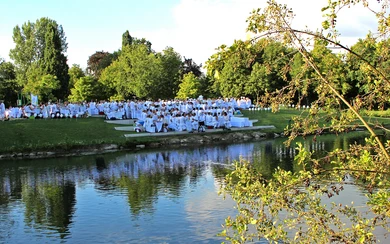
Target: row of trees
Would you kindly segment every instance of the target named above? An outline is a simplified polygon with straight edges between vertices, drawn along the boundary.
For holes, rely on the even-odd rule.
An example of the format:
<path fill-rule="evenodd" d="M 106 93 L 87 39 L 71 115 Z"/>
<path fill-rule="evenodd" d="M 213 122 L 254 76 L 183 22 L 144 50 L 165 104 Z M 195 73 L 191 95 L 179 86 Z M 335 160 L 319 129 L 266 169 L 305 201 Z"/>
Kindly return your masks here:
<path fill-rule="evenodd" d="M 304 62 L 303 57 L 299 50 L 289 45 L 284 45 L 280 42 L 269 39 L 263 38 L 245 41 L 239 40 L 229 47 L 223 45 L 218 48 L 218 52 L 211 57 L 206 64 L 207 72 L 213 91 L 225 97 L 248 95 L 257 100 L 268 92 L 275 92 L 286 86 L 293 80 L 300 84 L 290 102 L 308 105 L 318 98 L 318 84 L 313 85 L 313 81 L 316 77 L 315 70 Z M 343 94 L 348 101 L 365 94 L 370 90 L 366 83 L 367 78 L 362 72 L 362 68 L 378 67 L 386 72 L 390 71 L 389 54 L 390 42 L 386 39 L 378 42 L 369 34 L 365 39 L 360 39 L 351 49 L 353 53 L 341 52 L 337 53 L 332 50 L 333 45 L 328 41 L 316 38 L 312 41 L 313 45 L 309 53 L 317 64 L 320 72 L 334 75 Z M 381 78 L 373 72 L 369 79 L 373 81 Z M 381 99 L 376 103 L 382 107 L 389 101 Z"/>
<path fill-rule="evenodd" d="M 194 96 L 200 95 L 200 90 L 187 85 L 206 90 L 206 86 L 198 85 L 208 81 L 201 70 L 201 65 L 197 65 L 193 60 L 184 58 L 170 46 L 161 52 L 154 51 L 150 42 L 144 38 L 140 39 L 132 37 L 127 30 L 122 37 L 122 47 L 117 51 L 113 53 L 98 51 L 89 57 L 85 71 L 76 63 L 70 69 L 67 63 L 66 51 L 68 46 L 63 28 L 53 20 L 46 18 L 42 18 L 34 22 L 28 22 L 14 28 L 13 39 L 16 47 L 10 51 L 11 63 L 0 58 L 0 95 L 8 104 L 15 104 L 19 94 L 24 94 L 27 98 L 30 93 L 38 95 L 41 101 L 55 100 L 59 99 L 63 100 L 80 101 L 94 99 L 126 99 L 135 97 L 143 99 L 148 98 L 154 99 Z"/>
<path fill-rule="evenodd" d="M 221 45 L 206 63 L 207 74 L 203 74 L 201 68 L 191 59 L 184 58 L 171 47 L 167 47 L 161 52 L 154 51 L 150 42 L 144 38 L 140 39 L 132 37 L 127 30 L 122 37 L 122 47 L 114 53 L 98 51 L 89 57 L 86 71 L 76 64 L 69 68 L 66 62 L 67 43 L 63 28 L 52 19 L 42 18 L 33 23 L 29 22 L 14 28 L 13 38 L 16 45 L 9 53 L 13 63 L 0 60 L 0 96 L 10 103 L 15 103 L 18 93 L 38 95 L 41 101 L 58 100 L 81 101 L 95 99 L 127 99 L 135 97 L 142 99 L 162 99 L 196 97 L 202 94 L 207 97 L 233 97 L 248 96 L 257 101 L 265 93 L 279 90 L 292 80 L 299 80 L 302 84 L 292 102 L 300 102 L 307 105 L 316 98 L 316 87 L 309 82 L 314 76 L 315 71 L 304 63 L 302 55 L 296 48 L 271 39 L 261 38 L 247 41 L 237 40 L 231 46 Z M 311 51 L 312 56 L 319 65 L 320 71 L 337 74 L 338 85 L 343 87 L 343 93 L 349 100 L 366 92 L 368 87 L 362 85 L 364 77 L 361 73 L 361 66 L 367 63 L 373 66 L 381 65 L 386 70 L 390 69 L 389 62 L 378 62 L 389 58 L 389 41 L 377 42 L 370 36 L 351 47 L 353 51 L 365 59 L 364 61 L 351 54 L 335 54 L 328 47 L 329 43 L 317 39 Z M 387 101 L 378 101 L 382 107 Z M 371 77 L 374 81 L 377 77 Z"/>

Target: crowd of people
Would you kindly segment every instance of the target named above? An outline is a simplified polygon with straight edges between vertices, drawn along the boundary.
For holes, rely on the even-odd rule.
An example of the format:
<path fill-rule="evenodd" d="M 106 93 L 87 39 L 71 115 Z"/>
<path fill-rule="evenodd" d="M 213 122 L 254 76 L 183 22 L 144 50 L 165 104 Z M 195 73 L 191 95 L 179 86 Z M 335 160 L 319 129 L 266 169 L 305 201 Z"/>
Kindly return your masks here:
<path fill-rule="evenodd" d="M 247 109 L 253 106 L 251 101 L 248 97 L 234 98 L 229 98 L 205 99 L 201 96 L 196 99 L 189 99 L 181 100 L 177 99 L 152 101 L 148 100 L 106 101 L 97 101 L 70 103 L 71 102 L 42 103 L 38 105 L 28 104 L 24 106 L 12 107 L 5 108 L 3 101 L 0 101 L 0 119 L 4 120 L 22 118 L 46 119 L 53 118 L 78 118 L 96 115 L 104 115 L 106 119 L 110 120 L 119 119 L 136 119 L 137 123 L 136 131 L 162 132 L 171 130 L 178 131 L 186 131 L 203 130 L 208 127 L 217 128 L 221 127 L 229 129 L 231 126 L 230 121 L 231 117 L 241 109 Z"/>
<path fill-rule="evenodd" d="M 4 120 L 15 119 L 32 118 L 37 119 L 60 118 L 71 118 L 86 117 L 88 114 L 88 103 L 70 103 L 66 102 L 62 103 L 52 103 L 50 102 L 46 103 L 42 103 L 38 105 L 34 105 L 30 103 L 23 106 L 15 106 L 17 107 L 10 106 L 6 109 L 3 102 L 0 102 L 0 119 Z"/>

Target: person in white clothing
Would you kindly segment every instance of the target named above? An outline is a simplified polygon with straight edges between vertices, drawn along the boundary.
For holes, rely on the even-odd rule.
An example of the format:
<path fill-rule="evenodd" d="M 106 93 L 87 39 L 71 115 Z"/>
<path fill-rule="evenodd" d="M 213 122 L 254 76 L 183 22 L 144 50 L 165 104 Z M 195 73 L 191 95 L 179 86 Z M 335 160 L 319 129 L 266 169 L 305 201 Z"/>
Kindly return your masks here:
<path fill-rule="evenodd" d="M 211 112 L 209 112 L 206 114 L 206 118 L 205 122 L 206 126 L 210 127 L 214 127 L 213 120 L 213 116 Z"/>
<path fill-rule="evenodd" d="M 5 105 L 3 100 L 0 100 L 0 119 L 3 120 L 5 119 L 5 112 L 6 108 L 5 110 Z"/>
<path fill-rule="evenodd" d="M 211 126 L 213 126 L 214 129 L 219 128 L 220 125 L 219 124 L 218 116 L 216 114 L 212 117 Z"/>
<path fill-rule="evenodd" d="M 136 105 L 134 101 L 132 100 L 131 100 L 129 105 L 130 111 L 130 117 L 131 119 L 135 119 L 136 117 L 137 112 L 136 109 Z"/>
<path fill-rule="evenodd" d="M 9 120 L 11 116 L 12 110 L 12 106 L 8 107 L 10 108 L 5 109 L 4 118 L 4 120 Z"/>
<path fill-rule="evenodd" d="M 224 129 L 231 130 L 231 118 L 227 112 L 224 112 L 223 115 L 224 125 Z"/>
<path fill-rule="evenodd" d="M 201 111 L 198 117 L 198 121 L 199 125 L 198 128 L 198 132 L 205 132 L 206 128 L 205 121 L 206 123 L 206 117 L 205 113 L 201 110 Z"/>
<path fill-rule="evenodd" d="M 189 133 L 193 133 L 193 124 L 192 126 L 193 119 L 190 114 L 185 115 L 187 116 L 183 116 L 185 125 L 185 130 L 189 132 Z"/>
<path fill-rule="evenodd" d="M 154 121 L 151 115 L 148 115 L 145 121 L 144 126 L 146 131 L 152 133 L 156 132 L 156 126 Z"/>
<path fill-rule="evenodd" d="M 47 105 L 48 104 L 41 104 L 41 108 L 42 118 L 47 119 L 49 116 L 49 109 Z"/>

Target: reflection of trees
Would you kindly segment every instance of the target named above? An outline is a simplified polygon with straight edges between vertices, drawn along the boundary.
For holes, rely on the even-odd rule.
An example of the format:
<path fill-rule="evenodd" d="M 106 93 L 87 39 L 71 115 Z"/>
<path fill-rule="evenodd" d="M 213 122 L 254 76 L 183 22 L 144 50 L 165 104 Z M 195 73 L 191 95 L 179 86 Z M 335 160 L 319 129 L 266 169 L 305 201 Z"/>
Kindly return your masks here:
<path fill-rule="evenodd" d="M 205 171 L 205 165 L 199 165 L 199 167 L 190 167 L 189 170 L 189 177 L 190 185 L 192 186 L 196 186 L 198 182 L 199 178 L 203 176 L 203 172 Z"/>
<path fill-rule="evenodd" d="M 268 179 L 271 178 L 274 172 L 277 167 L 290 171 L 294 171 L 293 159 L 295 155 L 294 149 L 290 147 L 286 147 L 281 143 L 276 142 L 274 141 L 267 141 L 261 144 L 256 148 L 252 154 L 252 160 L 254 169 L 266 178 Z"/>
<path fill-rule="evenodd" d="M 141 211 L 146 212 L 150 212 L 154 210 L 153 205 L 157 199 L 162 189 L 167 195 L 178 197 L 184 185 L 184 180 L 189 173 L 186 167 L 180 167 L 170 168 L 166 167 L 162 170 L 157 172 L 139 172 L 137 177 L 129 175 L 123 175 L 113 180 L 114 185 L 127 189 L 128 195 L 128 200 L 130 207 L 130 209 L 134 215 L 138 215 Z"/>
<path fill-rule="evenodd" d="M 157 198 L 158 192 L 158 186 L 161 179 L 161 175 L 157 173 L 157 174 L 142 173 L 136 178 L 123 175 L 123 176 L 117 179 L 116 183 L 122 188 L 126 188 L 128 193 L 128 200 L 130 207 L 130 209 L 134 215 L 138 215 L 142 211 L 147 212 L 153 210 L 153 204 Z"/>
<path fill-rule="evenodd" d="M 233 167 L 228 167 L 221 165 L 213 165 L 212 167 L 212 171 L 215 179 L 220 183 L 223 183 L 224 180 L 226 175 L 232 172 Z"/>
<path fill-rule="evenodd" d="M 186 176 L 190 174 L 190 170 L 188 169 L 195 169 L 196 172 L 200 168 L 199 165 L 194 165 L 190 167 L 185 166 L 176 168 L 170 168 L 166 167 L 163 174 L 162 175 L 162 189 L 164 189 L 168 193 L 173 196 L 180 196 L 180 193 L 184 185 L 184 180 Z M 198 176 L 193 174 L 192 178 L 196 181 Z"/>
<path fill-rule="evenodd" d="M 56 230 L 61 234 L 61 238 L 65 237 L 68 230 L 68 226 L 71 222 L 71 217 L 74 211 L 76 189 L 74 182 L 66 182 L 64 183 L 56 183 L 58 184 L 48 183 L 41 184 L 34 186 L 24 185 L 22 191 L 23 201 L 25 204 L 25 220 L 28 225 L 49 226 L 55 227 Z"/>

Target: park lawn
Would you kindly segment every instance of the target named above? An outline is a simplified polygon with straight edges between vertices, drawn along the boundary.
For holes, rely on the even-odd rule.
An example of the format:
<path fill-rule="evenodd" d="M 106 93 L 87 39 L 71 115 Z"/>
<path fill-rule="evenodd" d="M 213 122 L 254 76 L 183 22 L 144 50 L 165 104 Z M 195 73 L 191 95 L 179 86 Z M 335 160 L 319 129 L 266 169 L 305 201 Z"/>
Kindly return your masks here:
<path fill-rule="evenodd" d="M 289 125 L 292 117 L 301 115 L 303 116 L 307 116 L 309 110 L 287 109 L 282 109 L 274 113 L 269 110 L 262 110 L 256 111 L 242 110 L 243 115 L 251 120 L 259 120 L 252 125 L 256 126 L 269 125 L 274 125 L 276 129 L 268 129 L 263 131 L 268 132 L 279 132 L 277 133 L 283 132 L 285 128 Z M 363 118 L 370 124 L 377 124 L 379 123 L 383 125 L 388 128 L 390 127 L 390 111 L 375 111 L 375 113 L 371 112 L 372 113 L 365 113 L 363 110 L 363 114 L 367 114 Z M 323 125 L 327 125 L 328 122 L 322 121 Z M 359 121 L 355 121 L 360 125 L 363 124 Z"/>
<path fill-rule="evenodd" d="M 82 146 L 110 143 L 122 143 L 126 141 L 123 131 L 117 131 L 113 128 L 117 125 L 105 123 L 102 118 L 82 118 L 78 119 L 41 119 L 35 120 L 25 119 L 0 122 L 1 139 L 0 140 L 0 152 L 18 152 L 33 151 L 43 149 L 68 149 L 77 146 L 84 145 Z"/>
<path fill-rule="evenodd" d="M 275 113 L 274 113 L 270 110 L 260 110 L 256 111 L 242 110 L 244 117 L 248 117 L 251 120 L 259 120 L 252 125 L 256 126 L 260 126 L 271 125 L 275 126 L 276 129 L 268 129 L 263 131 L 268 132 L 279 132 L 277 133 L 283 132 L 285 128 L 289 125 L 290 121 L 293 116 L 297 116 L 303 113 L 303 115 L 307 115 L 307 111 L 292 109 L 281 109 L 281 110 Z"/>

